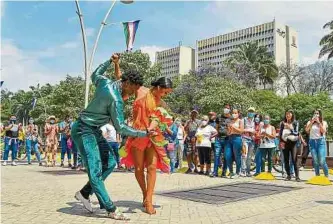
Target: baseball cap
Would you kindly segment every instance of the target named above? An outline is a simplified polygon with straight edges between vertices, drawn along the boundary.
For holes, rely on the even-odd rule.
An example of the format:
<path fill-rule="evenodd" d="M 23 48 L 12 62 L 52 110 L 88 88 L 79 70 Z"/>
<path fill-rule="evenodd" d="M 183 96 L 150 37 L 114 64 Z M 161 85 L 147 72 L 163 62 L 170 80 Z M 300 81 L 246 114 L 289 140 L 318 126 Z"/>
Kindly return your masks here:
<path fill-rule="evenodd" d="M 253 107 L 249 107 L 248 110 L 248 112 L 251 111 L 255 112 L 255 108 Z"/>

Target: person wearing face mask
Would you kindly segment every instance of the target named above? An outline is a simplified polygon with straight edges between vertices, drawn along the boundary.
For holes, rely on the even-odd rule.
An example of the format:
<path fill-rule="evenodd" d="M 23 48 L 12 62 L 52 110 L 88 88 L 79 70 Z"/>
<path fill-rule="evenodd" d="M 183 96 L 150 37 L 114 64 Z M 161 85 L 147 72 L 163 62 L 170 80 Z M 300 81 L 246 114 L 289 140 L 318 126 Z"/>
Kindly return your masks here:
<path fill-rule="evenodd" d="M 8 123 L 5 127 L 5 147 L 3 159 L 4 160 L 3 165 L 6 166 L 8 161 L 8 159 L 9 151 L 12 150 L 12 166 L 16 166 L 17 165 L 15 161 L 16 159 L 18 147 L 18 140 L 19 128 L 17 124 L 16 123 L 16 117 L 15 115 L 11 115 Z"/>
<path fill-rule="evenodd" d="M 246 150 L 243 152 L 242 157 L 242 171 L 241 175 L 244 176 L 250 177 L 251 176 L 250 172 L 251 166 L 251 158 L 253 153 L 254 145 L 255 125 L 255 108 L 251 106 L 248 110 L 248 114 L 246 118 L 244 118 L 244 132 L 242 137 L 243 139 L 243 143 L 245 147 Z"/>
<path fill-rule="evenodd" d="M 183 165 L 182 166 L 183 161 L 184 149 L 184 140 L 186 139 L 186 135 L 184 127 L 180 118 L 177 118 L 175 121 L 175 125 L 176 125 L 178 129 L 177 130 L 177 140 L 178 144 L 176 149 L 177 151 L 177 161 L 175 167 L 176 168 L 182 169 Z"/>
<path fill-rule="evenodd" d="M 215 143 L 214 162 L 214 166 L 212 174 L 209 176 L 213 177 L 217 177 L 218 175 L 218 170 L 219 166 L 221 163 L 221 158 L 222 152 L 224 156 L 222 170 L 222 177 L 226 177 L 227 167 L 227 152 L 231 153 L 230 147 L 227 151 L 229 135 L 228 134 L 228 126 L 231 122 L 231 114 L 230 105 L 226 104 L 223 111 L 223 114 L 216 127 L 218 134 L 216 137 Z M 232 170 L 228 170 L 231 172 L 232 174 Z"/>
<path fill-rule="evenodd" d="M 313 163 L 315 170 L 315 174 L 316 176 L 320 176 L 320 167 L 322 167 L 325 176 L 328 177 L 328 167 L 326 161 L 326 141 L 325 137 L 328 127 L 327 123 L 323 118 L 322 111 L 318 109 L 316 111 L 315 109 L 313 116 L 311 120 L 307 122 L 306 129 L 306 130 L 309 134 L 309 143 L 313 161 Z"/>
<path fill-rule="evenodd" d="M 292 164 L 294 167 L 295 175 L 297 183 L 298 182 L 300 182 L 299 174 L 298 159 L 297 153 L 296 144 L 299 138 L 299 124 L 296 120 L 294 112 L 291 110 L 286 110 L 284 119 L 281 123 L 280 130 L 279 138 L 280 136 L 280 144 L 283 149 L 283 153 L 285 169 L 287 174 L 287 176 L 285 180 L 287 181 L 291 180 L 291 170 L 289 158 L 291 157 Z"/>
<path fill-rule="evenodd" d="M 40 166 L 42 165 L 40 153 L 38 149 L 38 126 L 34 124 L 34 120 L 35 119 L 31 118 L 29 119 L 29 123 L 26 129 L 26 148 L 27 154 L 28 164 L 31 164 L 31 151 L 33 150 L 36 156 Z"/>
<path fill-rule="evenodd" d="M 260 174 L 261 170 L 261 163 L 262 157 L 260 149 L 259 151 L 259 147 L 261 140 L 261 127 L 263 126 L 262 117 L 260 114 L 256 114 L 255 117 L 254 122 L 255 120 L 255 129 L 254 140 L 254 144 L 255 158 L 256 170 L 254 176 L 256 176 Z"/>
<path fill-rule="evenodd" d="M 262 158 L 261 168 L 261 172 L 265 172 L 265 166 L 266 156 L 268 159 L 268 172 L 271 173 L 272 171 L 272 160 L 273 152 L 276 147 L 275 140 L 276 136 L 276 132 L 274 126 L 270 125 L 270 117 L 271 116 L 267 115 L 264 118 L 264 125 L 262 126 L 260 134 L 261 138 L 261 142 L 259 147 L 261 152 Z"/>
<path fill-rule="evenodd" d="M 186 153 L 187 155 L 188 169 L 186 172 L 186 174 L 192 173 L 192 170 L 190 166 L 193 164 L 194 165 L 194 169 L 193 171 L 194 173 L 198 173 L 197 166 L 198 156 L 198 152 L 196 148 L 196 140 L 195 135 L 198 128 L 201 122 L 197 117 L 198 115 L 198 111 L 196 110 L 192 110 L 190 114 L 191 118 L 186 123 L 184 129 L 185 129 L 187 138 L 185 139 L 187 147 Z"/>
<path fill-rule="evenodd" d="M 71 149 L 69 149 L 67 144 L 68 138 L 69 135 L 70 137 L 70 131 L 71 127 L 72 119 L 69 115 L 67 115 L 64 121 L 59 124 L 59 130 L 61 135 L 60 140 L 61 138 L 61 167 L 64 167 L 64 158 L 66 153 L 67 153 L 68 163 L 68 167 L 70 168 L 72 167 L 71 160 Z"/>
<path fill-rule="evenodd" d="M 55 116 L 50 116 L 47 120 L 46 125 L 45 123 L 44 133 L 46 137 L 46 157 L 47 159 L 46 166 L 55 166 L 56 164 L 56 158 L 58 145 L 58 141 L 57 136 L 59 132 L 59 129 L 57 123 L 56 125 L 56 120 Z"/>
<path fill-rule="evenodd" d="M 212 126 L 208 124 L 209 120 L 208 116 L 204 116 L 200 126 L 197 131 L 195 137 L 196 135 L 196 146 L 199 154 L 200 166 L 200 170 L 199 174 L 204 174 L 204 165 L 206 165 L 206 171 L 205 175 L 209 175 L 210 174 L 211 162 L 211 153 L 212 147 L 211 149 L 212 140 L 216 137 L 218 133 L 216 129 Z"/>
<path fill-rule="evenodd" d="M 241 164 L 242 144 L 242 135 L 244 131 L 244 123 L 239 117 L 240 114 L 238 109 L 233 109 L 232 114 L 232 120 L 230 124 L 228 126 L 228 133 L 230 138 L 229 141 L 229 147 L 231 151 L 234 156 L 236 163 L 236 174 L 232 173 L 231 174 L 230 178 L 235 178 L 239 177 L 240 172 L 241 168 Z M 229 165 L 229 170 L 232 170 L 232 165 L 233 163 L 231 154 L 227 153 L 228 158 L 227 159 L 228 167 Z"/>

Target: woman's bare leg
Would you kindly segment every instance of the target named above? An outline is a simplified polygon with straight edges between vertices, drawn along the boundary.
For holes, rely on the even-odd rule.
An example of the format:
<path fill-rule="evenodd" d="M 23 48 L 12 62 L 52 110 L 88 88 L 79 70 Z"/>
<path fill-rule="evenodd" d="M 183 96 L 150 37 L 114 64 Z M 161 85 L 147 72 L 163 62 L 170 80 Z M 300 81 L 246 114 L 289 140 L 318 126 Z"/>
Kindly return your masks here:
<path fill-rule="evenodd" d="M 133 159 L 135 168 L 135 176 L 140 187 L 142 191 L 143 197 L 143 202 L 145 201 L 147 193 L 147 189 L 145 180 L 144 171 L 144 159 L 145 151 L 143 150 L 139 150 L 135 148 L 132 148 Z"/>
<path fill-rule="evenodd" d="M 153 148 L 149 148 L 145 150 L 145 158 L 147 165 L 147 189 L 146 208 L 146 212 L 149 214 L 155 214 L 156 212 L 157 211 L 153 208 L 152 201 L 153 196 L 156 180 L 156 171 L 157 159 L 157 155 L 154 149 Z"/>

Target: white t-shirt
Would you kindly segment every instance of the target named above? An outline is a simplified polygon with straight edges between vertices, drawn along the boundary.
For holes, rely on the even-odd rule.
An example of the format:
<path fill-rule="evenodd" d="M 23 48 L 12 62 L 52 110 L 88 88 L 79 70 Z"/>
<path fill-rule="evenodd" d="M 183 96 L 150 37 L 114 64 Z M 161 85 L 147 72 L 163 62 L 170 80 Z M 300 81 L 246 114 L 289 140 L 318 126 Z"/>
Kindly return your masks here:
<path fill-rule="evenodd" d="M 184 138 L 183 128 L 180 126 L 178 127 L 177 138 L 179 140 L 183 140 Z"/>
<path fill-rule="evenodd" d="M 314 123 L 311 128 L 310 133 L 310 139 L 319 139 L 323 137 L 320 131 L 320 128 L 318 123 Z M 323 121 L 323 126 L 326 131 L 327 131 L 328 125 L 326 121 Z M 308 125 L 310 124 L 310 120 L 307 124 Z M 325 138 L 325 135 L 324 136 Z"/>
<path fill-rule="evenodd" d="M 274 139 L 264 138 L 266 139 L 262 140 L 260 145 L 259 148 L 272 148 L 276 147 Z M 272 135 L 274 127 L 270 125 L 270 126 L 266 128 L 262 127 L 261 128 L 260 134 L 261 133 L 266 132 L 267 134 Z"/>
<path fill-rule="evenodd" d="M 106 140 L 109 142 L 117 142 L 117 134 L 115 128 L 111 124 L 107 124 L 103 126 L 102 125 L 101 129 L 104 135 L 105 134 L 106 136 Z"/>
<path fill-rule="evenodd" d="M 199 127 L 196 133 L 197 140 L 196 145 L 198 147 L 211 147 L 211 142 L 210 138 L 213 134 L 217 133 L 217 130 L 213 127 L 209 125 L 208 125 L 204 127 Z"/>

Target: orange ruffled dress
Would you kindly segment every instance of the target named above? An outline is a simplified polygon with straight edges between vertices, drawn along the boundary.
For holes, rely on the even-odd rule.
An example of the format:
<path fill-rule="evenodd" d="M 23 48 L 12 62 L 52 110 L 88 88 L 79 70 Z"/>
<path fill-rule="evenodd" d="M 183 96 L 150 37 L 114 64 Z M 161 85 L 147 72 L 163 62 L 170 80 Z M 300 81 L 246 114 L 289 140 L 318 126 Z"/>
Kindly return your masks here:
<path fill-rule="evenodd" d="M 164 108 L 158 106 L 156 101 L 154 97 L 149 89 L 145 87 L 141 87 L 138 92 L 137 97 L 133 104 L 133 128 L 141 130 L 146 130 L 150 125 L 153 120 L 157 121 L 159 125 L 156 129 L 157 135 L 152 137 L 137 138 L 135 137 L 129 137 L 125 145 L 125 151 L 124 156 L 121 160 L 121 164 L 123 164 L 127 167 L 130 167 L 134 165 L 131 151 L 134 147 L 138 150 L 144 150 L 152 147 L 156 151 L 158 159 L 157 162 L 157 169 L 159 169 L 163 172 L 169 173 L 169 162 L 164 147 L 169 143 L 165 139 L 163 135 L 167 127 L 172 124 L 172 118 L 167 112 Z"/>

